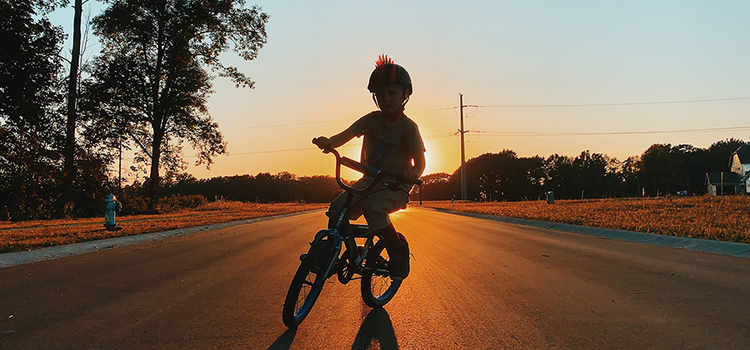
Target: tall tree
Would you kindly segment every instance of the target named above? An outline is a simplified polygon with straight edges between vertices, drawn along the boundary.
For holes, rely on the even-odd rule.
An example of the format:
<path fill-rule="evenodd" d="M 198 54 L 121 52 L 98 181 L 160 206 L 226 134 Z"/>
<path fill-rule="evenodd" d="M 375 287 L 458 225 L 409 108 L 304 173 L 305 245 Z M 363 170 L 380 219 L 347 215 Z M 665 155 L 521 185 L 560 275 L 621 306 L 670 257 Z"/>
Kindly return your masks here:
<path fill-rule="evenodd" d="M 20 219 L 46 216 L 57 198 L 59 158 L 61 135 L 59 114 L 54 111 L 62 101 L 58 84 L 61 66 L 57 57 L 64 37 L 61 29 L 53 26 L 43 15 L 57 6 L 56 2 L 40 1 L 1 0 L 0 5 L 0 81 L 0 219 Z"/>
<path fill-rule="evenodd" d="M 66 132 L 64 148 L 64 171 L 65 175 L 64 192 L 64 201 L 65 207 L 71 208 L 73 184 L 75 177 L 74 161 L 76 144 L 75 140 L 76 136 L 77 104 L 77 89 L 81 42 L 81 32 L 82 0 L 74 0 L 73 42 L 68 83 L 68 90 L 67 113 Z"/>
<path fill-rule="evenodd" d="M 226 145 L 216 123 L 210 117 L 206 103 L 212 88 L 212 76 L 208 70 L 220 76 L 229 78 L 239 87 L 253 88 L 254 82 L 235 67 L 222 65 L 220 55 L 231 48 L 244 60 L 253 60 L 266 41 L 265 26 L 269 17 L 256 6 L 244 8 L 245 0 L 108 0 L 110 6 L 93 20 L 95 33 L 100 37 L 103 47 L 102 55 L 95 60 L 89 97 L 96 102 L 96 117 L 105 119 L 112 128 L 117 127 L 116 136 L 124 136 L 139 149 L 144 160 L 150 164 L 148 187 L 151 197 L 155 199 L 160 183 L 160 165 L 167 164 L 174 170 L 181 166 L 181 145 L 186 139 L 198 153 L 196 165 L 205 163 L 208 168 L 215 156 L 226 153 Z"/>

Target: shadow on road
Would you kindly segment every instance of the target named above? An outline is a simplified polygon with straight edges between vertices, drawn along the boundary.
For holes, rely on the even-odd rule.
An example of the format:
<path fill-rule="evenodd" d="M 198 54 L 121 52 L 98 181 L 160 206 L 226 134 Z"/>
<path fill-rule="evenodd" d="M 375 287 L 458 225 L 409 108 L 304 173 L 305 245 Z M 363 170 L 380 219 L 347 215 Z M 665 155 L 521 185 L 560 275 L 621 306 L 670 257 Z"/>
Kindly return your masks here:
<path fill-rule="evenodd" d="M 296 333 L 296 328 L 292 328 L 294 329 L 289 329 L 283 333 L 269 346 L 267 350 L 286 350 L 290 349 L 295 337 Z"/>
<path fill-rule="evenodd" d="M 375 308 L 370 311 L 364 320 L 359 330 L 352 347 L 353 350 L 362 350 L 369 349 L 373 342 L 373 340 L 377 340 L 382 350 L 389 350 L 398 349 L 398 345 L 390 318 L 386 310 L 382 308 Z"/>

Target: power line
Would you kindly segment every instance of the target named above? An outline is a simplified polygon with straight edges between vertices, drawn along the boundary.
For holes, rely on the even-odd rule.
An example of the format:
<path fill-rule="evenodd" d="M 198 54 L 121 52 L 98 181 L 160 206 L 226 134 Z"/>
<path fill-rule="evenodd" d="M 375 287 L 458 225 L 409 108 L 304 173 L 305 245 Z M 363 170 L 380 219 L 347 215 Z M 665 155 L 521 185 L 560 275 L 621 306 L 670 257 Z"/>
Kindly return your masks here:
<path fill-rule="evenodd" d="M 232 152 L 228 155 L 249 155 L 258 154 L 279 153 L 316 150 L 317 152 L 317 148 L 313 147 L 307 147 L 303 148 L 295 148 L 272 150 L 257 151 L 243 152 Z M 430 139 L 450 137 L 458 135 L 458 132 L 452 132 L 448 133 L 444 133 L 424 136 L 423 139 Z M 355 143 L 353 144 L 347 144 L 340 147 L 354 147 L 361 146 L 361 143 Z M 184 156 L 187 157 L 195 157 L 193 156 Z"/>
<path fill-rule="evenodd" d="M 735 98 L 725 98 L 707 99 L 685 100 L 661 101 L 635 102 L 609 103 L 577 104 L 558 104 L 524 105 L 473 105 L 465 107 L 486 108 L 552 108 L 575 107 L 591 107 L 614 106 L 645 105 L 671 104 L 688 103 L 715 102 L 745 100 L 750 100 L 750 97 L 739 97 Z M 351 121 L 351 118 L 334 120 L 293 123 L 264 125 L 226 128 L 222 128 L 226 130 L 268 128 L 318 124 L 346 121 Z M 410 112 L 407 114 L 416 114 L 458 109 L 458 107 L 447 107 L 436 109 Z"/>
<path fill-rule="evenodd" d="M 353 119 L 349 118 L 350 119 L 341 119 L 335 120 L 321 121 L 303 122 L 299 123 L 277 124 L 270 125 L 250 126 L 243 127 L 221 128 L 224 130 L 253 129 L 264 128 L 282 127 L 291 126 L 306 125 L 315 124 L 319 124 L 336 122 L 345 121 L 350 121 Z"/>
<path fill-rule="evenodd" d="M 738 97 L 736 98 L 723 98 L 707 99 L 685 100 L 661 101 L 637 102 L 606 103 L 580 104 L 557 104 L 535 105 L 481 105 L 477 107 L 492 108 L 551 108 L 574 107 L 592 107 L 615 106 L 649 105 L 670 104 L 691 103 L 714 102 L 734 101 L 741 100 L 750 100 L 750 97 Z"/>
<path fill-rule="evenodd" d="M 432 112 L 449 110 L 454 109 L 454 110 L 458 108 L 456 107 L 445 107 L 447 108 L 443 108 L 428 110 L 412 112 L 406 113 L 409 114 L 414 114 L 427 113 Z"/>
<path fill-rule="evenodd" d="M 693 132 L 714 132 L 727 131 L 750 130 L 750 126 L 738 126 L 736 127 L 702 128 L 692 129 L 681 129 L 648 131 L 626 131 L 604 132 L 532 132 L 496 131 L 474 130 L 466 130 L 465 133 L 474 133 L 478 136 L 520 136 L 539 137 L 572 136 L 622 135 L 653 134 Z M 232 152 L 228 155 L 248 155 L 293 152 L 318 150 L 313 147 L 305 147 L 303 148 L 296 148 L 243 152 Z M 423 139 L 433 139 L 457 136 L 461 133 L 458 131 L 424 136 Z M 340 147 L 354 147 L 361 146 L 361 142 L 356 144 L 347 144 Z M 191 155 L 183 157 L 196 157 Z"/>
<path fill-rule="evenodd" d="M 475 133 L 479 136 L 526 136 L 539 137 L 562 136 L 619 135 L 654 134 L 694 132 L 712 132 L 738 130 L 750 130 L 750 126 L 741 126 L 737 127 L 707 128 L 646 131 L 596 132 L 523 132 L 501 131 L 468 130 L 463 133 Z M 746 100 L 750 100 L 750 97 L 737 97 L 735 98 L 726 98 L 683 100 L 636 102 L 576 104 L 517 105 L 465 105 L 461 107 L 490 108 L 549 108 L 582 107 L 627 106 L 691 103 L 718 102 Z M 334 120 L 279 124 L 226 128 L 222 128 L 225 130 L 252 129 L 282 127 L 328 123 L 346 121 L 351 121 L 352 118 Z M 245 155 L 292 152 L 315 150 L 311 147 L 297 148 L 234 153 L 230 155 Z M 408 114 L 416 114 L 459 109 L 459 107 L 448 107 L 442 108 L 412 112 Z M 447 133 L 425 136 L 424 139 L 430 139 L 456 136 L 462 132 Z M 343 145 L 343 147 L 359 146 L 361 144 Z"/>
<path fill-rule="evenodd" d="M 289 152 L 304 151 L 319 150 L 315 147 L 311 146 L 312 147 L 299 148 L 289 149 L 269 150 L 259 151 L 243 152 L 231 153 L 228 155 L 248 155 L 257 154 L 278 153 Z M 352 147 L 359 146 L 362 144 L 347 144 L 339 147 Z"/>
<path fill-rule="evenodd" d="M 424 136 L 423 139 L 432 139 L 439 138 L 450 137 L 454 136 L 459 135 L 459 132 L 457 130 L 456 132 L 452 132 L 439 134 Z"/>
<path fill-rule="evenodd" d="M 593 107 L 620 106 L 651 105 L 670 104 L 693 103 L 720 102 L 746 100 L 750 100 L 750 96 L 746 97 L 724 98 L 685 100 L 657 101 L 637 102 L 601 103 L 579 104 L 550 104 L 528 105 L 468 105 L 464 107 L 487 108 L 548 108 Z M 220 129 L 225 130 L 256 129 L 263 128 L 269 128 L 295 126 L 317 124 L 321 124 L 345 121 L 352 121 L 351 117 L 346 119 L 292 123 L 264 125 L 223 128 Z M 449 107 L 411 112 L 406 114 L 416 114 L 427 113 L 450 110 L 458 110 L 457 106 Z"/>
<path fill-rule="evenodd" d="M 320 121 L 316 121 L 295 123 L 277 124 L 266 125 L 250 126 L 238 127 L 220 128 L 223 130 L 233 130 L 248 129 L 271 128 L 280 127 L 295 126 L 317 124 L 321 124 L 337 122 L 346 121 L 351 121 L 355 119 L 350 118 L 343 119 Z M 458 107 L 447 107 L 438 109 L 426 110 L 406 113 L 409 114 L 414 114 L 434 112 L 455 109 Z"/>
<path fill-rule="evenodd" d="M 233 152 L 228 155 L 240 155 L 259 154 L 276 153 L 289 152 L 304 151 L 308 151 L 312 149 L 311 147 L 308 147 L 304 148 L 287 149 L 273 150 L 260 151 L 248 152 Z"/>
<path fill-rule="evenodd" d="M 627 131 L 605 132 L 524 132 L 502 131 L 494 131 L 472 130 L 466 132 L 473 133 L 484 134 L 488 136 L 580 136 L 603 135 L 625 135 L 648 134 L 682 133 L 691 132 L 712 132 L 727 131 L 750 130 L 750 126 L 738 126 L 736 127 L 701 128 L 691 129 L 679 129 L 667 130 L 645 131 Z"/>

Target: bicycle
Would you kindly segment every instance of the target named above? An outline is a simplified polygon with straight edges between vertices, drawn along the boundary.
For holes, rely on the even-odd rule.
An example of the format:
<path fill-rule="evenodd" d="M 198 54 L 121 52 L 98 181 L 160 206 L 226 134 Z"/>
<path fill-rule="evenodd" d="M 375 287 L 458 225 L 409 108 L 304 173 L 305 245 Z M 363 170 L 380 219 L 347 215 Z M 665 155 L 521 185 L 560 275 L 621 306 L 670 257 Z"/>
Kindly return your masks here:
<path fill-rule="evenodd" d="M 370 231 L 367 225 L 352 224 L 349 220 L 354 195 L 365 195 L 370 193 L 381 180 L 389 181 L 386 188 L 390 190 L 397 190 L 403 181 L 402 174 L 391 173 L 378 170 L 346 157 L 342 157 L 334 148 L 322 150 L 336 157 L 336 182 L 348 195 L 341 211 L 329 229 L 317 231 L 307 253 L 300 256 L 301 262 L 293 278 L 286 297 L 282 314 L 284 324 L 290 328 L 295 328 L 307 317 L 320 294 L 326 280 L 336 274 L 340 283 L 346 284 L 355 279 L 361 279 L 361 292 L 364 303 L 373 308 L 382 307 L 392 299 L 402 283 L 401 279 L 391 279 L 388 266 L 389 258 L 386 248 L 386 241 L 375 231 Z M 342 165 L 375 179 L 364 189 L 355 189 L 343 183 L 340 174 Z M 423 184 L 419 179 L 415 185 Z M 365 241 L 360 244 L 357 239 Z"/>

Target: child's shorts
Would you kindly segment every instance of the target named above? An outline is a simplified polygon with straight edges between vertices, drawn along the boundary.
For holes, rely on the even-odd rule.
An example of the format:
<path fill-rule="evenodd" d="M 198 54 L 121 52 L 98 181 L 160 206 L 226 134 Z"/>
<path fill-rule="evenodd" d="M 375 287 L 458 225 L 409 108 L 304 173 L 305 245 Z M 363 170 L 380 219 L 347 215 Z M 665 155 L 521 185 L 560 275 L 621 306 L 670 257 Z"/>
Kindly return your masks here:
<path fill-rule="evenodd" d="M 412 185 L 402 185 L 400 189 L 395 191 L 387 188 L 386 184 L 389 180 L 381 180 L 379 184 L 371 191 L 369 195 L 354 195 L 352 202 L 354 206 L 350 212 L 350 219 L 355 220 L 364 214 L 365 217 L 371 230 L 379 230 L 386 227 L 390 224 L 389 214 L 401 209 L 405 208 L 409 201 L 409 191 Z M 329 217 L 336 217 L 343 207 L 346 200 L 347 192 L 342 192 L 331 204 L 328 211 Z M 351 185 L 353 188 L 360 189 L 366 188 L 372 181 L 373 177 L 364 177 Z"/>

